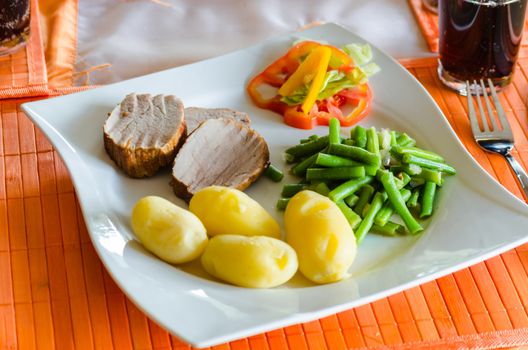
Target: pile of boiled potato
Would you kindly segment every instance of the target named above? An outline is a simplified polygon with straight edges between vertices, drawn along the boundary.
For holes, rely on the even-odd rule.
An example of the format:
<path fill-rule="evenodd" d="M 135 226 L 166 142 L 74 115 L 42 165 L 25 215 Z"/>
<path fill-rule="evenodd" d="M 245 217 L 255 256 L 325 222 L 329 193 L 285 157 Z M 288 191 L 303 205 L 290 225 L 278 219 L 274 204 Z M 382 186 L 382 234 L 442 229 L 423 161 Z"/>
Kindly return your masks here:
<path fill-rule="evenodd" d="M 189 204 L 189 210 L 183 209 L 160 197 L 150 196 L 140 199 L 133 209 L 131 217 L 133 231 L 144 247 L 168 263 L 175 264 L 185 263 L 200 257 L 203 268 L 211 275 L 221 280 L 238 286 L 254 288 L 271 288 L 287 282 L 298 270 L 307 278 L 316 283 L 331 283 L 345 278 L 356 253 L 356 240 L 348 222 L 336 204 L 326 197 L 307 190 L 299 192 L 290 201 L 285 212 L 285 241 L 281 240 L 281 231 L 279 225 L 261 205 L 241 191 L 222 186 L 212 186 L 203 189 L 194 195 Z"/>

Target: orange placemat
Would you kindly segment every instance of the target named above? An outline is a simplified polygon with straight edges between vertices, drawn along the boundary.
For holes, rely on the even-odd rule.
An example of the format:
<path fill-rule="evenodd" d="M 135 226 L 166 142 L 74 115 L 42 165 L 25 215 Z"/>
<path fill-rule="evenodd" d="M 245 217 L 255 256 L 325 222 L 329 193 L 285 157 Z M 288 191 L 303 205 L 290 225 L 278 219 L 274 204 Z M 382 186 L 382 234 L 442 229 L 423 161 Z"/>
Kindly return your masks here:
<path fill-rule="evenodd" d="M 438 52 L 438 15 L 426 9 L 423 5 L 421 0 L 408 0 L 409 5 L 417 21 L 419 27 L 424 37 L 431 52 Z M 524 35 L 522 45 L 524 47 L 528 46 L 528 39 L 527 35 Z M 524 32 L 528 31 L 528 15 L 525 22 L 525 27 Z"/>
<path fill-rule="evenodd" d="M 98 258 L 88 236 L 70 178 L 60 158 L 46 139 L 20 110 L 19 104 L 25 100 L 0 100 L 0 349 L 73 349 L 113 348 L 118 349 L 191 349 L 188 345 L 168 333 L 148 318 L 130 302 L 111 279 Z M 374 302 L 321 319 L 284 328 L 214 347 L 220 349 L 377 349 L 387 346 L 396 349 L 423 348 L 497 348 L 528 344 L 528 244 L 481 263 L 439 279 Z M 497 179 L 516 195 L 522 195 L 506 162 L 501 157 L 482 152 L 472 140 L 462 98 L 442 87 L 436 76 L 435 59 L 408 60 L 404 63 L 432 94 L 473 156 Z M 528 93 L 528 58 L 521 58 L 513 84 L 501 96 L 517 140 L 515 155 L 525 167 L 528 162 L 528 112 L 526 97 Z"/>
<path fill-rule="evenodd" d="M 13 54 L 4 56 L 0 56 L 0 98 L 8 98 L 47 95 L 47 75 L 43 44 L 40 24 L 38 4 L 38 0 L 31 0 L 31 10 L 30 37 L 26 47 Z"/>

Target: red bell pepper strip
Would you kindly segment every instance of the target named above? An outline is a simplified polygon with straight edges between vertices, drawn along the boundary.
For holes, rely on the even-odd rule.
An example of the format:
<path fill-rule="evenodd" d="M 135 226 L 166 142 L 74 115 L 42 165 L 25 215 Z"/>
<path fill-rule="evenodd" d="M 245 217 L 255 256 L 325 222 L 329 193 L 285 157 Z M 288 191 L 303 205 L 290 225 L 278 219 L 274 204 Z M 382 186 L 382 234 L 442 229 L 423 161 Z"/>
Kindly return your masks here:
<path fill-rule="evenodd" d="M 336 98 L 334 96 L 334 104 L 329 109 L 326 105 L 327 112 L 321 111 L 317 113 L 317 123 L 320 125 L 328 125 L 330 118 L 335 117 L 340 121 L 341 126 L 347 127 L 356 123 L 362 119 L 370 113 L 371 108 L 372 94 L 370 89 L 367 84 L 363 84 L 351 89 L 346 89 L 339 92 L 336 96 L 343 98 L 347 101 L 343 102 L 335 102 Z M 336 115 L 331 113 L 332 107 L 346 107 L 348 104 L 356 107 L 347 115 Z"/>

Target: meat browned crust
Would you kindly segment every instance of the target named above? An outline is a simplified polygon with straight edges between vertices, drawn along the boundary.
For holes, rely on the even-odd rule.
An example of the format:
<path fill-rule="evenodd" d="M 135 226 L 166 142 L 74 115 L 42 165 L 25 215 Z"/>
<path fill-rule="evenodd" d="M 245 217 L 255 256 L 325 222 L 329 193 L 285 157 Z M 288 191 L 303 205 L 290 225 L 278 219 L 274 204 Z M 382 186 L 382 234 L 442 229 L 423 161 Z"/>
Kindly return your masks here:
<path fill-rule="evenodd" d="M 177 155 L 174 161 L 171 184 L 177 196 L 187 201 L 199 190 L 205 187 L 213 185 L 225 186 L 243 190 L 250 186 L 263 172 L 269 163 L 269 150 L 264 138 L 255 131 L 242 123 L 228 119 L 209 119 L 204 122 L 189 136 Z"/>
<path fill-rule="evenodd" d="M 153 176 L 159 169 L 172 163 L 178 150 L 183 143 L 186 135 L 186 128 L 184 118 L 184 107 L 182 101 L 173 95 L 163 95 L 137 94 L 133 93 L 128 95 L 110 114 L 104 125 L 104 143 L 105 149 L 117 166 L 130 176 L 136 178 Z"/>

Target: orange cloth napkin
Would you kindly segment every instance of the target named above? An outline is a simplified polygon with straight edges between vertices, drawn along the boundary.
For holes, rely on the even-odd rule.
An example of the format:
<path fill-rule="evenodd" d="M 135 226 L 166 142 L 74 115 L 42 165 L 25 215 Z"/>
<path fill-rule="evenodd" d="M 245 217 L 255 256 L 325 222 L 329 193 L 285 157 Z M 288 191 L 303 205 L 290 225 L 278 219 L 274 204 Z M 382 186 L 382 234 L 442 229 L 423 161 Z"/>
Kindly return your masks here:
<path fill-rule="evenodd" d="M 45 55 L 48 74 L 48 81 L 50 86 L 57 88 L 68 87 L 73 85 L 73 76 L 77 45 L 77 18 L 78 4 L 76 0 L 39 0 L 40 7 L 46 33 L 46 46 Z"/>
<path fill-rule="evenodd" d="M 31 0 L 31 12 L 30 37 L 26 47 L 13 54 L 0 57 L 0 99 L 7 98 L 35 96 L 41 96 L 49 94 L 49 89 L 72 86 L 76 47 L 77 25 L 77 0 L 61 0 L 57 1 L 43 0 Z"/>
<path fill-rule="evenodd" d="M 32 0 L 30 4 L 31 21 L 30 22 L 30 35 L 29 40 L 24 48 L 11 55 L 0 56 L 0 99 L 14 97 L 45 95 L 47 90 L 47 74 L 42 39 L 38 5 L 37 0 Z"/>

